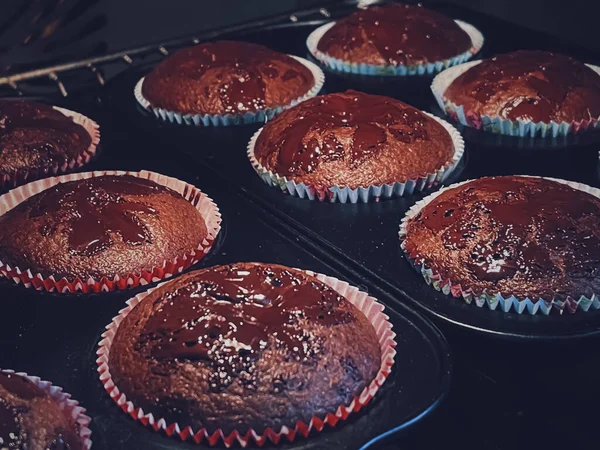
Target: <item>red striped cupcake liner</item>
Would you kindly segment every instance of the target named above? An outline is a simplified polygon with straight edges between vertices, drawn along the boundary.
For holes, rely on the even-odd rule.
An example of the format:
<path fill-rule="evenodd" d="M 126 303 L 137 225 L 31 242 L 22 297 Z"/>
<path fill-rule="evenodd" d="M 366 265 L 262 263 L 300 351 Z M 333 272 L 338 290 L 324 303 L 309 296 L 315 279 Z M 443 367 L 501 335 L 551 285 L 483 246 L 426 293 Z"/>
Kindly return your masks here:
<path fill-rule="evenodd" d="M 92 446 L 91 436 L 92 432 L 88 427 L 92 419 L 85 414 L 85 408 L 81 407 L 77 401 L 71 399 L 71 395 L 63 391 L 61 387 L 55 386 L 50 382 L 41 380 L 39 377 L 29 375 L 23 372 L 15 372 L 14 370 L 4 369 L 0 371 L 7 374 L 13 374 L 27 379 L 39 388 L 51 398 L 58 403 L 61 409 L 77 430 L 80 438 L 85 448 L 89 450 Z"/>
<path fill-rule="evenodd" d="M 211 433 L 204 428 L 195 431 L 189 426 L 183 426 L 175 422 L 169 423 L 163 418 L 156 417 L 151 413 L 144 412 L 142 408 L 135 406 L 115 384 L 112 378 L 108 364 L 111 346 L 119 325 L 131 310 L 153 291 L 165 283 L 138 295 L 127 301 L 127 307 L 121 310 L 108 326 L 99 344 L 97 364 L 100 379 L 105 389 L 118 406 L 132 418 L 151 428 L 157 432 L 163 432 L 168 436 L 177 437 L 183 441 L 191 441 L 198 444 L 203 443 L 213 446 L 223 444 L 228 448 L 236 444 L 245 447 L 254 443 L 261 446 L 270 441 L 276 445 L 283 440 L 294 441 L 298 436 L 307 437 L 312 430 L 319 432 L 327 425 L 333 427 L 353 413 L 357 413 L 370 402 L 391 372 L 396 353 L 395 335 L 388 317 L 384 312 L 384 306 L 374 298 L 341 280 L 307 270 L 306 273 L 315 277 L 333 289 L 360 310 L 368 319 L 374 328 L 380 344 L 382 357 L 379 371 L 369 385 L 347 405 L 340 405 L 335 412 L 326 414 L 324 418 L 315 416 L 307 423 L 300 420 L 289 426 L 282 426 L 280 430 L 269 428 L 262 430 L 250 429 L 244 433 L 235 430 L 228 434 L 219 429 Z"/>
<path fill-rule="evenodd" d="M 54 106 L 53 108 L 59 111 L 84 128 L 92 138 L 92 142 L 86 150 L 75 158 L 65 161 L 61 164 L 55 163 L 50 166 L 36 168 L 15 170 L 9 173 L 0 173 L 0 190 L 10 189 L 23 184 L 46 177 L 66 173 L 78 169 L 89 162 L 95 156 L 100 139 L 100 135 L 99 126 L 96 122 L 85 116 L 76 112 Z"/>
<path fill-rule="evenodd" d="M 128 175 L 149 180 L 178 192 L 196 208 L 205 220 L 208 232 L 207 237 L 193 250 L 172 260 L 166 261 L 160 266 L 139 272 L 100 278 L 101 279 L 90 278 L 86 280 L 76 277 L 72 280 L 34 273 L 30 269 L 11 266 L 6 262 L 0 260 L 0 274 L 14 281 L 27 287 L 50 292 L 67 293 L 73 293 L 77 292 L 88 293 L 106 292 L 142 286 L 168 278 L 183 271 L 196 263 L 209 252 L 220 230 L 221 224 L 221 215 L 217 206 L 213 200 L 194 186 L 178 179 L 147 171 L 136 172 L 114 171 L 97 171 L 73 174 L 39 180 L 20 187 L 0 196 L 0 216 L 34 195 L 61 183 L 108 175 L 115 175 L 119 176 Z"/>

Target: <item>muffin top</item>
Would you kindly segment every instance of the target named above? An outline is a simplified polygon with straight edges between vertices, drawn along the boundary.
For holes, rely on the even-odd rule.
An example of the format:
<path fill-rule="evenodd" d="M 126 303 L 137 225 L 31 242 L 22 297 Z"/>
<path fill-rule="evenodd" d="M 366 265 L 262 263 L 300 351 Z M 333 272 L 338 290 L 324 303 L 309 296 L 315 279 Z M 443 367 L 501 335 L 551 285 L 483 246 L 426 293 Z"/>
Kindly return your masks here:
<path fill-rule="evenodd" d="M 140 302 L 120 323 L 110 350 L 108 365 L 114 383 L 134 404 L 170 422 L 177 421 L 181 427 L 190 426 L 195 432 L 204 427 L 211 433 L 220 428 L 227 434 L 235 429 L 243 433 L 251 427 L 260 433 L 268 426 L 278 431 L 283 424 L 293 428 L 298 420 L 308 421 L 315 415 L 322 417 L 351 401 L 374 379 L 381 365 L 381 351 L 375 331 L 365 315 L 331 288 L 304 272 L 278 265 L 255 263 L 237 263 L 188 273 L 158 288 Z"/>
<path fill-rule="evenodd" d="M 246 42 L 218 41 L 198 45 L 180 50 L 160 63 L 145 77 L 142 88 L 142 93 L 152 106 L 186 114 L 241 114 L 278 106 L 283 106 L 304 95 L 314 86 L 315 80 L 310 70 L 292 57 L 271 50 L 263 46 Z"/>
<path fill-rule="evenodd" d="M 161 266 L 167 260 L 171 261 L 195 250 L 207 235 L 207 228 L 204 219 L 194 206 L 177 193 L 152 181 L 127 175 L 123 176 L 104 176 L 58 184 L 31 197 L 0 217 L 0 260 L 6 264 L 39 273 L 46 277 L 54 274 L 56 281 L 65 277 L 71 282 L 76 276 L 82 279 L 121 276 Z"/>
<path fill-rule="evenodd" d="M 84 128 L 62 113 L 50 106 L 34 102 L 17 100 L 0 100 L 0 174 L 10 174 L 16 171 L 51 167 L 56 165 L 61 166 L 67 161 L 75 159 L 86 151 L 92 142 L 92 138 Z"/>
<path fill-rule="evenodd" d="M 524 298 L 549 300 L 570 297 L 578 300 L 582 295 L 589 297 L 600 292 L 600 230 L 597 223 L 600 213 L 600 199 L 590 194 L 548 179 L 510 176 L 474 180 L 441 193 L 408 222 L 404 246 L 411 258 L 441 274 L 442 278 L 478 293 L 485 291 Z"/>
<path fill-rule="evenodd" d="M 26 378 L 12 373 L 0 372 L 0 448 L 14 450 L 84 450 L 83 440 L 79 437 L 78 425 L 70 418 L 66 416 L 58 403 L 37 386 Z"/>
<path fill-rule="evenodd" d="M 255 156 L 264 167 L 279 175 L 292 178 L 296 181 L 318 186 L 344 186 L 355 187 L 401 182 L 435 172 L 450 161 L 455 151 L 451 137 L 441 124 L 418 110 L 400 101 L 382 96 L 370 95 L 354 91 L 314 97 L 286 111 L 267 123 L 258 137 L 255 147 Z"/>
<path fill-rule="evenodd" d="M 320 39 L 317 46 L 318 50 L 336 59 L 373 65 L 413 65 L 446 60 L 468 51 L 472 46 L 472 42 L 468 34 L 453 20 L 437 12 L 424 8 L 420 5 L 409 5 L 392 3 L 381 6 L 374 6 L 356 12 L 336 22 Z"/>
<path fill-rule="evenodd" d="M 469 69 L 453 81 L 444 93 L 444 97 L 455 104 L 464 106 L 465 111 L 512 120 L 540 122 L 569 122 L 587 120 L 600 117 L 600 75 L 582 63 L 570 57 L 542 51 L 517 51 L 485 60 Z"/>

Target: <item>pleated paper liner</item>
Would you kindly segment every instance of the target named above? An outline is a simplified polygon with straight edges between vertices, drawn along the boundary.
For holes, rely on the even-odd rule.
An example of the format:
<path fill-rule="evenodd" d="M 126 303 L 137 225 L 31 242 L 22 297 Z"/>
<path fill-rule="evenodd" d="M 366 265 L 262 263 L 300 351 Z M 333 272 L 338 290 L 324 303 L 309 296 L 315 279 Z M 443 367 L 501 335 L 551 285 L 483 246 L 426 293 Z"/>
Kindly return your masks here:
<path fill-rule="evenodd" d="M 47 381 L 43 381 L 38 377 L 29 375 L 23 372 L 16 372 L 12 370 L 5 369 L 0 371 L 7 374 L 13 374 L 27 379 L 39 388 L 52 399 L 57 402 L 66 417 L 77 430 L 84 447 L 89 450 L 92 446 L 91 435 L 91 431 L 88 427 L 92 419 L 85 414 L 86 410 L 79 405 L 78 402 L 72 399 L 70 394 L 63 392 L 62 388 L 54 385 Z"/>
<path fill-rule="evenodd" d="M 451 295 L 457 299 L 461 299 L 468 304 L 473 304 L 479 307 L 487 306 L 491 310 L 498 309 L 505 312 L 512 311 L 519 314 L 525 313 L 534 314 L 540 313 L 548 316 L 554 308 L 560 315 L 564 312 L 573 313 L 578 311 L 600 310 L 600 293 L 594 293 L 589 297 L 582 295 L 578 298 L 568 297 L 564 300 L 556 299 L 519 299 L 512 295 L 505 297 L 499 293 L 475 292 L 468 286 L 464 286 L 445 278 L 425 264 L 418 264 L 412 255 L 405 250 L 405 240 L 407 233 L 407 222 L 415 216 L 428 204 L 443 192 L 460 186 L 474 180 L 469 180 L 448 186 L 428 196 L 411 207 L 401 222 L 399 234 L 402 249 L 413 268 L 422 275 L 426 283 L 447 295 Z M 543 177 L 549 180 L 564 184 L 578 190 L 586 192 L 600 199 L 600 189 L 594 188 L 584 184 L 559 179 Z"/>
<path fill-rule="evenodd" d="M 254 150 L 258 137 L 262 131 L 262 128 L 252 137 L 248 145 L 247 155 L 254 169 L 264 182 L 273 187 L 278 187 L 283 192 L 291 195 L 314 200 L 347 203 L 364 203 L 382 198 L 399 197 L 428 189 L 441 183 L 452 173 L 464 155 L 464 142 L 459 132 L 447 122 L 423 111 L 423 113 L 435 120 L 443 126 L 449 134 L 452 140 L 454 148 L 454 153 L 451 160 L 434 172 L 418 178 L 386 184 L 352 188 L 345 186 L 322 186 L 308 185 L 277 174 L 263 166 L 256 158 Z"/>
<path fill-rule="evenodd" d="M 69 172 L 78 169 L 89 162 L 96 153 L 100 138 L 99 125 L 89 118 L 76 112 L 54 106 L 53 108 L 61 112 L 66 116 L 71 118 L 74 122 L 82 126 L 88 133 L 92 140 L 90 145 L 83 153 L 72 159 L 66 160 L 62 163 L 54 163 L 53 165 L 44 167 L 27 169 L 19 169 L 15 170 L 10 173 L 0 173 L 0 191 L 13 188 L 35 180 L 50 176 Z"/>
<path fill-rule="evenodd" d="M 318 50 L 318 42 L 330 28 L 334 26 L 336 22 L 331 22 L 321 26 L 315 30 L 308 36 L 306 44 L 309 51 L 315 59 L 328 68 L 334 71 L 359 75 L 376 76 L 400 76 L 429 75 L 437 73 L 449 67 L 457 65 L 469 60 L 473 55 L 480 51 L 484 43 L 484 38 L 481 32 L 473 26 L 465 22 L 459 20 L 455 20 L 459 27 L 465 31 L 471 39 L 472 47 L 467 51 L 454 57 L 441 61 L 429 62 L 424 64 L 406 65 L 374 65 L 363 63 L 358 63 L 334 58 Z"/>
<path fill-rule="evenodd" d="M 597 128 L 600 117 L 592 118 L 578 122 L 537 122 L 505 119 L 498 116 L 489 116 L 470 111 L 466 111 L 462 105 L 457 105 L 444 97 L 445 91 L 456 78 L 482 61 L 472 61 L 443 71 L 434 78 L 431 89 L 441 109 L 454 120 L 463 125 L 493 133 L 521 137 L 534 137 L 538 136 L 553 138 L 574 134 Z M 590 68 L 600 75 L 600 67 L 586 64 Z"/>
<path fill-rule="evenodd" d="M 292 101 L 290 104 L 262 109 L 255 112 L 247 112 L 243 114 L 227 114 L 223 115 L 215 114 L 185 114 L 174 111 L 170 111 L 163 108 L 153 107 L 149 101 L 143 96 L 142 89 L 144 77 L 139 80 L 134 89 L 134 95 L 139 104 L 146 110 L 153 112 L 157 119 L 171 123 L 196 126 L 226 126 L 247 124 L 264 122 L 271 119 L 276 115 L 289 108 L 301 102 L 317 95 L 323 86 L 325 81 L 325 76 L 322 70 L 315 64 L 305 59 L 293 55 L 289 55 L 310 70 L 315 81 L 314 86 L 305 94 Z"/>
<path fill-rule="evenodd" d="M 181 272 L 196 263 L 208 253 L 220 230 L 221 216 L 218 208 L 211 198 L 192 185 L 179 180 L 156 173 L 147 171 L 136 172 L 114 171 L 98 171 L 92 172 L 73 174 L 39 180 L 17 188 L 0 197 L 0 216 L 34 195 L 61 183 L 108 175 L 128 175 L 149 180 L 178 192 L 198 210 L 204 219 L 207 227 L 208 235 L 197 247 L 188 253 L 169 261 L 164 261 L 163 265 L 139 272 L 119 275 L 113 277 L 91 278 L 84 280 L 77 277 L 71 279 L 61 278 L 34 273 L 28 268 L 11 266 L 8 262 L 0 261 L 0 273 L 18 284 L 22 284 L 27 287 L 50 292 L 67 293 L 83 292 L 81 293 L 104 292 L 133 288 L 168 278 Z"/>
<path fill-rule="evenodd" d="M 210 433 L 205 429 L 194 430 L 183 423 L 169 423 L 163 418 L 157 417 L 135 406 L 113 382 L 108 364 L 111 346 L 119 325 L 131 310 L 153 291 L 165 283 L 138 295 L 129 300 L 126 307 L 110 323 L 99 344 L 97 364 L 101 382 L 110 396 L 125 413 L 156 431 L 163 431 L 166 435 L 177 437 L 184 441 L 189 440 L 199 444 L 204 442 L 212 446 L 223 443 L 227 448 L 237 443 L 243 447 L 253 443 L 263 446 L 268 440 L 276 444 L 283 440 L 293 441 L 298 435 L 307 437 L 311 430 L 320 431 L 327 425 L 332 427 L 352 414 L 357 412 L 369 403 L 391 372 L 396 352 L 395 336 L 388 316 L 383 312 L 385 307 L 374 298 L 343 281 L 324 275 L 306 271 L 309 275 L 313 275 L 347 299 L 365 315 L 373 326 L 380 343 L 382 356 L 380 369 L 370 384 L 347 405 L 340 405 L 336 411 L 329 413 L 324 417 L 314 417 L 307 423 L 300 421 L 284 426 L 279 431 L 268 428 L 261 430 L 250 429 L 245 434 L 237 431 L 226 434 L 220 429 Z"/>

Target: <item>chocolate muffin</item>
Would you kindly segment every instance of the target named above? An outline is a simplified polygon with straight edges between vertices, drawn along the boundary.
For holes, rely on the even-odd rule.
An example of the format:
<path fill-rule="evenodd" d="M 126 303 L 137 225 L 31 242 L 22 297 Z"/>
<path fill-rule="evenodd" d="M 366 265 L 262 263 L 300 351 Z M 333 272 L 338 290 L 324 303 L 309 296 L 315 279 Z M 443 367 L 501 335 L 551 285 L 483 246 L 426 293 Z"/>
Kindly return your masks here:
<path fill-rule="evenodd" d="M 0 448 L 13 450 L 83 450 L 85 447 L 79 435 L 79 425 L 62 410 L 60 404 L 27 378 L 19 375 L 0 371 Z"/>
<path fill-rule="evenodd" d="M 65 277 L 71 282 L 77 277 L 84 281 L 91 277 L 97 280 L 103 277 L 123 276 L 162 266 L 166 260 L 173 260 L 195 250 L 207 235 L 205 220 L 193 205 L 176 192 L 149 180 L 126 175 L 122 176 L 103 176 L 59 184 L 34 195 L 0 217 L 0 260 L 5 264 L 40 273 L 45 277 L 53 275 L 57 281 Z"/>
<path fill-rule="evenodd" d="M 202 44 L 180 50 L 160 63 L 145 77 L 142 88 L 142 93 L 152 106 L 184 114 L 243 114 L 263 109 L 287 105 L 308 93 L 315 84 L 315 80 L 310 70 L 292 57 L 271 50 L 263 46 L 244 42 L 220 41 Z"/>
<path fill-rule="evenodd" d="M 403 246 L 410 257 L 418 264 L 423 264 L 464 290 L 471 289 L 477 294 L 485 292 L 507 296 L 514 295 L 517 299 L 546 300 L 587 297 L 600 293 L 600 230 L 598 226 L 600 215 L 600 199 L 590 194 L 551 180 L 531 177 L 509 176 L 474 180 L 443 192 L 429 203 L 414 217 L 408 221 Z"/>
<path fill-rule="evenodd" d="M 67 162 L 75 159 L 84 154 L 92 142 L 92 137 L 81 125 L 77 124 L 69 117 L 50 106 L 34 102 L 14 100 L 0 100 L 0 175 L 11 175 L 19 171 L 26 171 L 50 168 L 56 166 L 61 166 Z"/>
<path fill-rule="evenodd" d="M 333 58 L 354 63 L 374 65 L 414 65 L 445 60 L 462 54 L 470 50 L 472 46 L 471 38 L 455 21 L 435 11 L 429 10 L 419 5 L 409 5 L 392 3 L 381 6 L 374 6 L 356 12 L 336 22 L 319 40 L 317 50 Z"/>
<path fill-rule="evenodd" d="M 354 91 L 314 97 L 293 107 L 267 123 L 258 137 L 254 151 L 257 161 L 267 169 L 275 173 L 309 185 L 329 187 L 337 185 L 353 188 L 400 182 L 434 173 L 451 162 L 455 149 L 450 135 L 439 122 L 403 102 L 383 96 L 370 95 Z"/>
<path fill-rule="evenodd" d="M 454 80 L 443 94 L 445 99 L 464 108 L 465 112 L 511 120 L 539 122 L 579 122 L 583 120 L 598 119 L 600 115 L 600 75 L 582 63 L 570 57 L 542 51 L 518 51 L 493 57 L 473 66 Z"/>
<path fill-rule="evenodd" d="M 278 265 L 255 263 L 239 263 L 226 266 L 218 266 L 186 274 L 162 286 L 143 299 L 120 323 L 110 349 L 108 365 L 114 384 L 136 406 L 170 423 L 177 422 L 181 429 L 190 425 L 195 433 L 205 427 L 210 434 L 220 428 L 226 435 L 234 430 L 244 433 L 251 427 L 260 434 L 267 426 L 278 432 L 283 425 L 293 428 L 300 419 L 307 424 L 313 416 L 323 417 L 350 403 L 375 377 L 381 365 L 381 351 L 374 328 L 364 314 L 331 288 L 304 272 Z"/>

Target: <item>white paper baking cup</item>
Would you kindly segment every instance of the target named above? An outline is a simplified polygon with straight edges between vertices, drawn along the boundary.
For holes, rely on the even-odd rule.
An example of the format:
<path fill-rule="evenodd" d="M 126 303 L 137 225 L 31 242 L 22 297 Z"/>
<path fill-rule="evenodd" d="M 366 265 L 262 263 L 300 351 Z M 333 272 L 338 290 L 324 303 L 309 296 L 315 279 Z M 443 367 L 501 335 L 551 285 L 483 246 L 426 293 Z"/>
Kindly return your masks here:
<path fill-rule="evenodd" d="M 309 51 L 314 58 L 333 71 L 363 75 L 390 76 L 401 76 L 424 75 L 438 73 L 446 68 L 460 64 L 468 60 L 475 54 L 480 51 L 484 43 L 484 38 L 481 32 L 476 28 L 470 24 L 459 20 L 454 20 L 469 36 L 473 46 L 467 51 L 454 57 L 441 61 L 429 62 L 424 64 L 406 65 L 374 65 L 363 63 L 358 63 L 334 58 L 318 50 L 318 42 L 329 29 L 334 26 L 336 22 L 331 22 L 321 26 L 313 31 L 308 37 L 306 43 Z"/>
<path fill-rule="evenodd" d="M 445 91 L 456 78 L 482 61 L 473 61 L 447 69 L 436 76 L 432 82 L 431 89 L 441 109 L 449 116 L 463 125 L 498 134 L 523 137 L 555 137 L 578 133 L 590 129 L 597 128 L 600 117 L 578 122 L 547 122 L 549 123 L 506 119 L 498 116 L 489 116 L 470 111 L 465 111 L 463 105 L 457 105 L 444 97 Z M 590 68 L 600 75 L 600 67 L 586 64 Z"/>
<path fill-rule="evenodd" d="M 64 414 L 78 430 L 78 434 L 85 448 L 89 450 L 92 446 L 91 435 L 91 431 L 88 427 L 92 419 L 85 414 L 86 410 L 79 405 L 78 402 L 72 399 L 70 394 L 63 392 L 62 388 L 54 385 L 47 381 L 43 381 L 38 377 L 29 375 L 23 372 L 16 372 L 13 370 L 4 369 L 0 371 L 7 374 L 13 374 L 27 379 L 39 388 L 59 405 Z"/>
<path fill-rule="evenodd" d="M 177 436 L 182 440 L 191 440 L 197 443 L 205 442 L 212 446 L 221 443 L 228 447 L 238 444 L 242 447 L 255 443 L 262 447 L 269 440 L 277 445 L 284 437 L 290 442 L 300 435 L 307 437 L 311 430 L 322 431 L 326 424 L 333 427 L 340 421 L 357 412 L 369 403 L 391 372 L 396 353 L 395 335 L 388 317 L 384 312 L 384 306 L 374 298 L 341 280 L 307 270 L 305 271 L 330 287 L 360 310 L 368 319 L 374 328 L 381 348 L 381 364 L 378 373 L 368 386 L 347 405 L 342 405 L 333 413 L 329 413 L 322 417 L 315 416 L 307 423 L 300 420 L 294 424 L 283 426 L 278 431 L 267 427 L 264 431 L 251 429 L 244 433 L 236 431 L 226 434 L 220 429 L 210 434 L 205 428 L 194 430 L 189 426 L 185 427 L 175 422 L 169 423 L 163 418 L 157 418 L 151 413 L 145 413 L 142 408 L 136 407 L 115 384 L 112 378 L 108 364 L 111 346 L 119 325 L 132 309 L 157 288 L 167 283 L 162 283 L 156 287 L 138 295 L 127 301 L 127 307 L 120 311 L 108 326 L 99 344 L 97 364 L 101 382 L 110 396 L 125 413 L 147 426 L 151 426 L 154 431 L 163 431 L 169 436 Z"/>
<path fill-rule="evenodd" d="M 53 108 L 68 117 L 72 119 L 74 123 L 81 125 L 91 137 L 91 142 L 87 149 L 80 154 L 75 158 L 67 159 L 61 164 L 55 163 L 50 166 L 26 169 L 18 169 L 8 173 L 0 173 L 0 190 L 9 189 L 39 179 L 46 177 L 69 172 L 78 169 L 89 162 L 95 156 L 100 139 L 99 125 L 94 121 L 87 117 L 79 113 L 62 108 L 53 106 Z"/>
<path fill-rule="evenodd" d="M 457 298 L 461 298 L 468 304 L 474 304 L 479 307 L 487 306 L 491 310 L 499 309 L 505 312 L 513 311 L 519 314 L 526 313 L 532 314 L 541 313 L 547 316 L 553 308 L 561 314 L 566 311 L 572 313 L 578 310 L 583 311 L 596 310 L 600 309 L 600 293 L 595 293 L 588 297 L 582 295 L 578 298 L 568 297 L 564 300 L 548 299 L 519 299 L 514 296 L 504 297 L 499 293 L 475 292 L 468 287 L 444 278 L 429 267 L 424 264 L 417 264 L 405 249 L 405 240 L 407 233 L 407 225 L 409 220 L 414 217 L 428 204 L 444 192 L 475 180 L 467 180 L 444 188 L 419 201 L 408 210 L 400 225 L 399 237 L 401 242 L 401 247 L 410 263 L 423 277 L 426 282 L 437 290 Z M 541 177 L 542 178 L 564 184 L 581 191 L 586 192 L 600 199 L 600 189 L 579 183 L 555 178 Z M 540 178 L 536 177 L 519 175 L 523 177 Z"/>
<path fill-rule="evenodd" d="M 347 203 L 364 203 L 381 198 L 388 198 L 404 196 L 430 188 L 443 182 L 454 170 L 464 155 L 464 141 L 459 132 L 447 122 L 426 112 L 422 112 L 441 124 L 451 137 L 454 148 L 454 153 L 451 160 L 441 167 L 437 171 L 418 178 L 386 184 L 353 188 L 342 186 L 320 186 L 308 185 L 303 182 L 298 183 L 291 178 L 279 175 L 266 168 L 258 162 L 254 152 L 257 139 L 263 129 L 258 130 L 250 140 L 247 151 L 248 157 L 254 169 L 264 182 L 273 187 L 278 187 L 281 191 L 291 195 L 314 200 Z"/>
<path fill-rule="evenodd" d="M 164 261 L 162 265 L 137 272 L 109 277 L 83 279 L 76 277 L 69 279 L 33 272 L 29 268 L 12 266 L 8 261 L 0 261 L 0 274 L 26 287 L 50 292 L 67 293 L 76 293 L 105 292 L 137 287 L 168 278 L 181 272 L 199 261 L 209 252 L 220 230 L 221 224 L 221 214 L 213 200 L 194 186 L 177 179 L 148 171 L 135 172 L 115 171 L 95 171 L 48 178 L 27 184 L 0 196 L 0 217 L 27 199 L 58 184 L 84 179 L 110 175 L 122 176 L 126 175 L 149 180 L 178 192 L 196 208 L 205 220 L 208 235 L 195 249 L 170 261 Z"/>
<path fill-rule="evenodd" d="M 134 89 L 134 95 L 139 104 L 145 109 L 154 113 L 157 119 L 172 123 L 197 126 L 226 126 L 247 124 L 265 122 L 281 112 L 301 102 L 317 95 L 323 86 L 325 81 L 325 76 L 322 70 L 315 64 L 305 59 L 292 55 L 288 55 L 296 60 L 309 69 L 313 76 L 315 83 L 313 87 L 304 95 L 292 101 L 290 104 L 262 109 L 255 112 L 247 112 L 243 114 L 228 114 L 224 115 L 212 114 L 184 114 L 157 107 L 153 107 L 147 99 L 143 97 L 142 93 L 143 77 L 139 80 Z"/>

